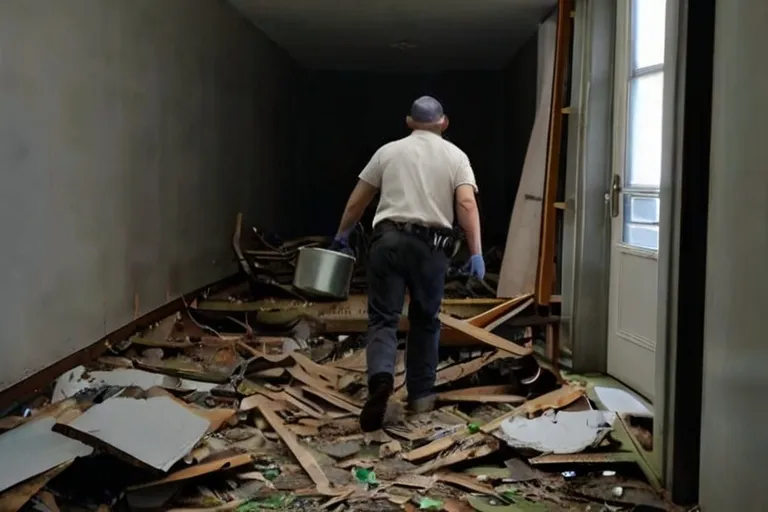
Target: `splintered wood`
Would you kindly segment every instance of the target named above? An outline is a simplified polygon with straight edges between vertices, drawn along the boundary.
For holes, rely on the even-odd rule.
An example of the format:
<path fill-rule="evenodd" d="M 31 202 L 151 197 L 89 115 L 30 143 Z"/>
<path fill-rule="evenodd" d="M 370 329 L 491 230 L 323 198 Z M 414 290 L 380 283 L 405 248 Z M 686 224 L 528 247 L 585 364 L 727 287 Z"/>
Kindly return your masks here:
<path fill-rule="evenodd" d="M 287 429 L 284 423 L 278 415 L 276 410 L 272 404 L 267 398 L 259 396 L 256 401 L 257 406 L 264 418 L 280 437 L 296 458 L 302 467 L 312 479 L 316 486 L 318 491 L 324 494 L 333 496 L 339 494 L 331 488 L 331 484 L 327 477 L 311 453 L 301 444 L 293 433 Z"/>
<path fill-rule="evenodd" d="M 406 505 L 419 495 L 446 492 L 447 485 L 459 492 L 497 496 L 489 484 L 454 470 L 499 451 L 502 442 L 494 432 L 506 418 L 564 407 L 583 396 L 584 390 L 573 384 L 526 402 L 514 377 L 491 378 L 514 366 L 512 359 L 531 355 L 532 349 L 507 340 L 489 331 L 529 307 L 533 299 L 527 294 L 505 301 L 465 321 L 441 314 L 442 336 L 479 348 L 470 358 L 438 363 L 435 385 L 436 410 L 414 415 L 407 407 L 405 350 L 397 351 L 394 375 L 395 389 L 387 411 L 384 430 L 361 433 L 358 417 L 366 399 L 366 350 L 359 348 L 340 356 L 332 342 L 279 353 L 284 342 L 259 344 L 251 329 L 242 337 L 220 332 L 197 343 L 179 337 L 176 315 L 139 338 L 135 346 L 116 351 L 95 368 L 79 367 L 63 375 L 57 382 L 52 397 L 27 418 L 17 414 L 0 422 L 0 446 L 19 460 L 0 473 L 0 510 L 17 510 L 33 499 L 40 503 L 63 497 L 44 488 L 52 478 L 80 464 L 72 461 L 95 453 L 127 462 L 138 475 L 121 488 L 130 507 L 173 511 L 183 500 L 186 506 L 212 501 L 214 492 L 222 510 L 233 510 L 246 503 L 261 511 L 281 504 L 263 505 L 257 501 L 284 494 L 309 499 L 306 510 L 332 510 L 342 503 L 350 510 L 362 510 L 373 500 Z M 211 377 L 207 381 L 179 377 L 179 366 L 187 373 Z M 220 488 L 206 482 L 227 482 L 227 497 L 219 496 Z M 438 495 L 447 510 L 462 510 L 449 506 L 451 495 Z M 186 492 L 195 488 L 202 494 L 187 502 Z"/>
<path fill-rule="evenodd" d="M 503 422 L 507 419 L 517 416 L 527 415 L 551 409 L 557 409 L 565 407 L 571 404 L 580 398 L 585 395 L 585 389 L 577 385 L 567 385 L 559 389 L 529 401 L 518 407 L 514 410 L 497 418 L 481 427 L 482 432 L 490 433 L 500 427 Z"/>
<path fill-rule="evenodd" d="M 491 403 L 504 403 L 517 404 L 525 402 L 526 398 L 508 393 L 509 386 L 483 386 L 439 393 L 437 396 L 439 402 L 468 402 Z"/>
<path fill-rule="evenodd" d="M 532 353 L 532 349 L 523 347 L 481 328 L 475 326 L 465 321 L 460 320 L 441 313 L 439 317 L 441 323 L 466 334 L 481 342 L 506 352 L 517 357 L 522 357 Z"/>

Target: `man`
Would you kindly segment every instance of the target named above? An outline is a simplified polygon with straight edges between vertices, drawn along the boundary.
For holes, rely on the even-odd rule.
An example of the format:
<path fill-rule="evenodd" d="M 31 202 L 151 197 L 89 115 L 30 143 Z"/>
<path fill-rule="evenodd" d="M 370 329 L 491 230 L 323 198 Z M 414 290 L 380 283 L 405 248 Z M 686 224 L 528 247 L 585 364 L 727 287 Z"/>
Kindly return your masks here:
<path fill-rule="evenodd" d="M 378 149 L 362 172 L 348 201 L 332 249 L 348 250 L 348 234 L 378 192 L 380 197 L 373 224 L 374 229 L 367 273 L 369 326 L 367 336 L 368 399 L 359 418 L 363 431 L 374 431 L 382 427 L 389 397 L 393 392 L 397 347 L 397 329 L 407 290 L 410 295 L 408 318 L 410 325 L 406 348 L 406 383 L 409 407 L 416 412 L 424 412 L 434 407 L 434 390 L 440 331 L 438 315 L 443 295 L 449 248 L 453 246 L 454 207 L 460 225 L 465 232 L 471 256 L 466 268 L 472 276 L 484 278 L 485 266 L 481 251 L 480 223 L 475 196 L 477 190 L 474 174 L 466 154 L 441 136 L 449 124 L 441 104 L 433 97 L 423 96 L 414 102 L 406 122 L 412 133 L 404 138 L 387 144 Z"/>

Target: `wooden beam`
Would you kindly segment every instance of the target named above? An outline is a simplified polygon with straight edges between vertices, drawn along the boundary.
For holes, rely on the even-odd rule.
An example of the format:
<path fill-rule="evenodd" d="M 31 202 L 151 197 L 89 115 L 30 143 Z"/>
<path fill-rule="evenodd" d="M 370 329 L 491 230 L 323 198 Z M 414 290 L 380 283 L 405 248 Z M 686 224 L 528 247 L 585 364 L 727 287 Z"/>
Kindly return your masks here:
<path fill-rule="evenodd" d="M 563 118 L 563 107 L 566 79 L 568 72 L 572 22 L 570 15 L 573 8 L 573 0 L 559 0 L 552 99 L 552 105 L 550 113 L 549 142 L 547 149 L 547 164 L 544 193 L 541 238 L 536 285 L 536 297 L 538 305 L 548 305 L 552 294 L 554 274 L 553 268 L 555 245 L 556 213 L 555 207 L 559 173 Z"/>
<path fill-rule="evenodd" d="M 545 329 L 546 333 L 546 354 L 552 365 L 552 370 L 559 381 L 562 381 L 562 377 L 560 373 L 559 365 L 560 355 L 560 323 L 555 323 L 553 324 L 548 324 Z"/>
<path fill-rule="evenodd" d="M 464 333 L 486 344 L 508 353 L 514 357 L 523 357 L 532 353 L 532 349 L 520 346 L 510 341 L 481 328 L 472 325 L 465 321 L 453 318 L 442 313 L 438 315 L 441 323 L 445 327 L 447 326 Z"/>

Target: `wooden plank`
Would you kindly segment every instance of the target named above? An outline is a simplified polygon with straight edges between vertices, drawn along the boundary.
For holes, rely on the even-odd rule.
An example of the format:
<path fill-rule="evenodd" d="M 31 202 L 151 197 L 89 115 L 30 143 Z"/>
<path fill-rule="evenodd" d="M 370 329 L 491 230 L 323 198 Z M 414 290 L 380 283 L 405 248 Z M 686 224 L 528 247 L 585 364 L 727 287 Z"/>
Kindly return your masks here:
<path fill-rule="evenodd" d="M 312 392 L 313 390 L 307 386 L 302 386 L 301 388 L 289 387 L 285 387 L 283 391 L 297 400 L 308 405 L 310 407 L 325 411 L 323 418 L 303 418 L 299 420 L 299 423 L 315 426 L 320 426 L 337 419 L 346 418 L 355 414 L 348 409 L 355 407 L 343 401 L 338 400 L 333 397 L 329 398 L 335 402 L 344 405 L 341 408 L 343 412 L 328 411 L 320 404 L 304 395 L 304 393 L 312 394 L 317 397 L 321 395 Z M 327 403 L 331 403 L 326 396 L 322 399 Z"/>
<path fill-rule="evenodd" d="M 394 485 L 403 487 L 412 488 L 423 490 L 429 490 L 434 484 L 437 478 L 429 476 L 404 474 L 400 476 L 395 480 Z"/>
<path fill-rule="evenodd" d="M 498 359 L 502 359 L 508 357 L 515 357 L 511 354 L 503 351 L 495 351 L 487 354 L 470 360 L 463 363 L 453 365 L 438 371 L 436 377 L 435 386 L 441 386 L 467 376 L 472 375 L 487 365 Z M 400 399 L 405 397 L 407 390 L 403 385 L 404 379 L 396 382 L 394 398 Z"/>
<path fill-rule="evenodd" d="M 313 456 L 298 440 L 295 434 L 286 428 L 286 426 L 277 414 L 270 400 L 264 397 L 258 396 L 257 403 L 258 408 L 265 420 L 281 438 L 316 485 L 318 491 L 323 494 L 333 496 L 339 494 L 331 488 L 331 484 L 327 477 Z"/>
<path fill-rule="evenodd" d="M 453 365 L 442 369 L 437 372 L 436 377 L 435 386 L 441 386 L 473 374 L 495 361 L 502 358 L 512 357 L 509 353 L 502 351 L 494 351 L 482 356 L 470 360 L 463 363 Z"/>
<path fill-rule="evenodd" d="M 362 411 L 361 407 L 351 404 L 344 400 L 342 400 L 331 394 L 326 390 L 319 389 L 308 386 L 302 386 L 302 391 L 309 393 L 318 397 L 332 405 L 338 408 L 356 415 L 360 415 Z"/>
<path fill-rule="evenodd" d="M 542 74 L 539 89 L 539 99 L 521 176 L 511 217 L 504 251 L 497 292 L 497 297 L 511 297 L 535 291 L 539 248 L 541 239 L 542 200 L 545 183 L 548 133 L 552 96 L 552 84 L 554 64 L 554 37 L 552 41 L 546 40 L 546 44 L 541 53 L 539 61 L 542 65 Z M 546 30 L 550 22 L 545 22 L 540 31 Z"/>
<path fill-rule="evenodd" d="M 562 138 L 562 128 L 564 117 L 562 111 L 565 93 L 565 84 L 568 73 L 572 26 L 570 14 L 573 9 L 573 0 L 559 0 L 556 41 L 554 74 L 549 127 L 549 142 L 547 150 L 547 166 L 543 199 L 543 214 L 536 286 L 536 297 L 538 305 L 548 305 L 553 291 L 556 227 L 556 212 L 555 205 L 559 178 L 560 158 Z"/>
<path fill-rule="evenodd" d="M 531 298 L 534 294 L 528 293 L 511 299 L 482 313 L 479 314 L 466 320 L 470 324 L 478 327 L 485 328 L 487 325 L 501 317 L 517 306 Z"/>
<path fill-rule="evenodd" d="M 475 478 L 465 474 L 455 473 L 447 471 L 441 471 L 435 475 L 438 481 L 456 486 L 472 492 L 485 494 L 494 496 L 495 492 L 492 486 L 480 482 Z"/>
<path fill-rule="evenodd" d="M 514 298 L 504 302 L 488 310 L 467 319 L 467 322 L 478 327 L 486 328 L 487 325 L 495 321 L 523 302 L 533 297 L 533 293 L 529 293 Z M 451 328 L 446 327 L 441 330 L 440 344 L 443 346 L 473 346 L 479 344 L 477 340 L 461 332 Z"/>
<path fill-rule="evenodd" d="M 419 448 L 415 449 L 403 454 L 402 458 L 407 461 L 412 462 L 417 461 L 434 456 L 451 447 L 456 443 L 456 438 L 453 436 L 446 436 Z"/>
<path fill-rule="evenodd" d="M 546 157 L 545 152 L 547 137 L 547 121 L 549 108 L 548 104 L 539 106 L 534 123 L 510 222 L 499 278 L 497 297 L 508 297 L 530 292 L 536 288 L 537 256 L 539 251 L 542 208 L 542 194 L 544 186 Z"/>
<path fill-rule="evenodd" d="M 502 422 L 509 418 L 529 414 L 533 414 L 537 412 L 549 409 L 558 409 L 569 405 L 582 397 L 585 393 L 584 388 L 574 385 L 566 385 L 559 389 L 543 395 L 535 399 L 529 401 L 509 412 L 487 423 L 480 428 L 482 432 L 489 433 L 499 428 Z"/>
<path fill-rule="evenodd" d="M 364 373 L 367 369 L 366 352 L 363 348 L 354 352 L 349 356 L 328 364 L 331 366 L 349 371 Z"/>
<path fill-rule="evenodd" d="M 297 352 L 291 352 L 291 356 L 296 363 L 303 368 L 306 373 L 317 378 L 321 378 L 327 381 L 335 388 L 337 387 L 339 379 L 347 374 L 347 372 L 329 365 L 324 366 L 312 361 L 309 357 Z"/>
<path fill-rule="evenodd" d="M 517 357 L 523 357 L 532 353 L 532 349 L 523 347 L 481 328 L 472 325 L 464 321 L 456 319 L 444 314 L 440 314 L 439 319 L 443 325 L 449 326 L 466 334 L 486 344 L 506 352 Z"/>
<path fill-rule="evenodd" d="M 329 396 L 358 408 L 363 406 L 360 402 L 355 399 L 333 389 L 328 386 L 330 385 L 326 382 L 310 376 L 304 370 L 297 366 L 290 368 L 287 370 L 293 378 L 305 384 L 308 388 L 313 389 L 316 395 L 325 399 L 323 395 L 317 394 L 322 392 L 325 396 Z"/>
<path fill-rule="evenodd" d="M 560 327 L 559 323 L 557 324 L 548 324 L 545 329 L 546 335 L 546 349 L 547 357 L 551 363 L 553 371 L 558 380 L 562 380 L 559 368 L 560 356 L 560 339 L 559 335 Z"/>
<path fill-rule="evenodd" d="M 229 457 L 188 467 L 172 473 L 161 479 L 129 487 L 126 489 L 129 491 L 153 487 L 179 481 L 195 478 L 216 472 L 244 466 L 253 462 L 253 458 L 251 454 L 240 454 Z"/>
<path fill-rule="evenodd" d="M 319 410 L 319 407 L 305 403 L 292 394 L 285 391 L 271 391 L 260 386 L 255 386 L 256 393 L 277 402 L 285 402 L 311 417 L 320 420 L 328 418 L 325 411 Z M 240 406 L 240 411 L 248 411 L 257 408 L 259 402 L 257 396 L 253 395 L 242 399 Z"/>
<path fill-rule="evenodd" d="M 499 439 L 479 433 L 470 436 L 464 440 L 459 448 L 443 457 L 439 457 L 428 462 L 412 471 L 415 474 L 422 474 L 429 473 L 438 469 L 469 460 L 480 458 L 491 454 L 498 450 L 499 446 Z"/>
<path fill-rule="evenodd" d="M 511 403 L 515 404 L 525 402 L 526 398 L 521 396 L 509 394 L 510 386 L 484 386 L 444 392 L 438 394 L 437 399 L 442 402 L 470 402 L 493 403 Z"/>
<path fill-rule="evenodd" d="M 536 284 L 536 277 L 541 231 L 542 202 L 547 164 L 547 139 L 549 135 L 549 120 L 552 103 L 552 83 L 555 59 L 555 40 L 552 22 L 547 21 L 541 24 L 539 40 L 544 46 L 540 52 L 539 60 L 542 73 L 538 94 L 539 100 L 517 192 L 507 233 L 497 293 L 497 297 L 511 297 L 534 291 Z M 552 37 L 547 36 L 551 31 Z"/>
<path fill-rule="evenodd" d="M 511 311 L 505 315 L 497 319 L 493 322 L 486 326 L 485 325 L 485 330 L 492 331 L 501 325 L 507 322 L 521 313 L 527 309 L 534 304 L 534 298 L 529 298 Z"/>

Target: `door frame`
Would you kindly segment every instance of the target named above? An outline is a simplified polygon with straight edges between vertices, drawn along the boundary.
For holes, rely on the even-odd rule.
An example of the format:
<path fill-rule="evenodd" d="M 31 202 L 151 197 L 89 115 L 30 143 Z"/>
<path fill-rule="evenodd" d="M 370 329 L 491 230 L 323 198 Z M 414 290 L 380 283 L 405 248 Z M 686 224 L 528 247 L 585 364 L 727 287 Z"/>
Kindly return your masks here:
<path fill-rule="evenodd" d="M 618 3 L 629 0 L 583 0 L 576 2 L 572 91 L 571 102 L 574 113 L 569 116 L 569 137 L 565 193 L 566 205 L 563 228 L 562 305 L 562 339 L 572 347 L 574 372 L 606 372 L 611 234 L 608 207 L 603 198 L 610 188 L 613 159 L 614 70 Z M 671 459 L 674 448 L 669 438 L 674 426 L 670 412 L 675 405 L 672 382 L 674 361 L 669 359 L 678 343 L 669 333 L 675 326 L 668 321 L 677 311 L 677 291 L 671 270 L 679 267 L 679 131 L 678 122 L 683 98 L 679 93 L 678 77 L 684 58 L 678 59 L 682 34 L 680 27 L 687 23 L 680 9 L 691 0 L 667 0 L 666 24 L 664 106 L 662 154 L 662 175 L 658 262 L 659 267 L 657 312 L 656 379 L 654 406 L 654 447 L 650 461 L 670 486 L 675 465 Z"/>
<path fill-rule="evenodd" d="M 669 47 L 665 52 L 672 85 L 664 90 L 664 109 L 671 114 L 664 118 L 662 176 L 662 219 L 667 219 L 659 237 L 667 242 L 660 254 L 659 297 L 659 338 L 664 341 L 664 351 L 657 355 L 657 365 L 664 370 L 657 373 L 656 386 L 664 400 L 656 419 L 658 425 L 654 427 L 654 445 L 661 447 L 657 463 L 663 470 L 664 481 L 675 502 L 692 505 L 698 502 L 702 406 L 704 319 L 708 209 L 713 87 L 712 80 L 702 83 L 700 76 L 713 77 L 716 0 L 668 0 L 666 38 Z M 685 301 L 679 302 L 679 288 L 685 288 Z"/>

